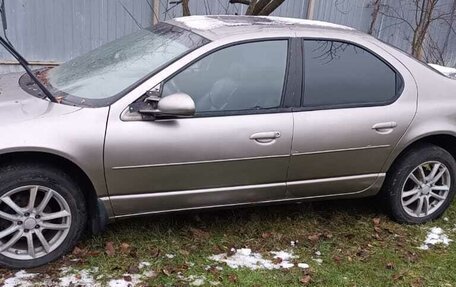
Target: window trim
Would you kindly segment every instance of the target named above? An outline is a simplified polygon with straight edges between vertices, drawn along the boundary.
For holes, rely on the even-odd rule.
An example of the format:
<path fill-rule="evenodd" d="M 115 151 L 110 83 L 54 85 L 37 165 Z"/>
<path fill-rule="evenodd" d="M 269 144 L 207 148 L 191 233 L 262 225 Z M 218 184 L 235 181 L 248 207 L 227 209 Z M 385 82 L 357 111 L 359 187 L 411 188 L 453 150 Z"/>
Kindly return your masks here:
<path fill-rule="evenodd" d="M 296 52 L 293 48 L 296 44 L 296 38 L 290 37 L 273 37 L 269 38 L 265 38 L 249 39 L 228 43 L 215 48 L 199 56 L 189 63 L 174 72 L 160 83 L 160 97 L 162 97 L 163 85 L 168 81 L 183 71 L 199 61 L 214 53 L 224 49 L 244 44 L 275 41 L 287 41 L 287 55 L 285 71 L 281 100 L 279 107 L 259 109 L 250 109 L 234 111 L 209 111 L 196 114 L 194 116 L 187 118 L 180 118 L 182 119 L 186 119 L 210 117 L 233 116 L 238 115 L 249 115 L 262 114 L 279 113 L 292 112 L 293 105 L 285 105 L 286 99 L 290 98 L 294 94 L 298 93 L 292 91 L 291 84 L 289 79 L 294 78 L 290 74 L 290 66 L 298 66 L 299 61 L 292 61 Z"/>
<path fill-rule="evenodd" d="M 302 91 L 299 106 L 293 108 L 293 111 L 309 111 L 320 110 L 339 109 L 352 108 L 375 107 L 386 106 L 392 104 L 397 101 L 402 94 L 405 88 L 405 83 L 404 79 L 402 75 L 392 64 L 370 48 L 368 48 L 361 44 L 353 41 L 343 39 L 333 38 L 321 38 L 303 37 L 299 37 L 301 41 L 302 45 Z M 305 41 L 330 41 L 343 43 L 351 45 L 361 49 L 369 53 L 378 59 L 389 67 L 396 75 L 395 80 L 395 88 L 396 92 L 395 97 L 388 101 L 376 102 L 355 103 L 339 104 L 328 105 L 312 106 L 304 106 L 305 90 L 305 69 L 306 65 L 305 60 Z"/>

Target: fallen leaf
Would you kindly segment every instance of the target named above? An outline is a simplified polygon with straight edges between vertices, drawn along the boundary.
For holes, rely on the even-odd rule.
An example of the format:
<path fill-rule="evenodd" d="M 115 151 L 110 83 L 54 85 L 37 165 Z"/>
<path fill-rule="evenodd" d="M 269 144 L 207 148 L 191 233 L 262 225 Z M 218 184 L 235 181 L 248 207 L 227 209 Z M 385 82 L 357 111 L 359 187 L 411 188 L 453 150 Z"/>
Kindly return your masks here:
<path fill-rule="evenodd" d="M 137 265 L 133 265 L 128 268 L 128 273 L 132 274 L 136 274 L 140 272 L 140 271 Z"/>
<path fill-rule="evenodd" d="M 150 255 L 154 258 L 159 257 L 161 253 L 159 249 L 158 248 L 154 248 L 150 251 Z"/>
<path fill-rule="evenodd" d="M 261 237 L 264 239 L 266 239 L 272 237 L 272 233 L 270 232 L 266 232 L 262 233 Z"/>
<path fill-rule="evenodd" d="M 73 250 L 72 253 L 73 255 L 78 256 L 82 255 L 83 252 L 82 249 L 76 246 Z"/>
<path fill-rule="evenodd" d="M 394 268 L 394 263 L 392 262 L 388 262 L 386 265 L 386 269 L 393 270 Z"/>
<path fill-rule="evenodd" d="M 231 248 L 230 247 L 226 253 L 227 253 L 227 256 L 234 256 L 232 255 L 236 254 L 237 251 L 236 248 L 232 247 Z"/>
<path fill-rule="evenodd" d="M 132 277 L 130 275 L 127 275 L 123 276 L 123 279 L 128 282 L 131 282 L 132 281 Z"/>
<path fill-rule="evenodd" d="M 333 257 L 333 259 L 336 263 L 340 263 L 342 259 L 340 256 L 336 255 Z"/>
<path fill-rule="evenodd" d="M 179 250 L 179 253 L 184 256 L 189 256 L 190 254 L 188 251 L 184 250 Z"/>
<path fill-rule="evenodd" d="M 283 259 L 279 257 L 277 257 L 272 260 L 273 264 L 279 264 L 283 262 Z"/>
<path fill-rule="evenodd" d="M 213 265 L 208 268 L 210 269 L 207 269 L 207 273 L 208 272 L 215 275 L 219 273 L 221 271 L 219 270 L 218 270 L 216 265 Z"/>
<path fill-rule="evenodd" d="M 208 239 L 210 236 L 209 232 L 203 230 L 198 228 L 195 228 L 191 227 L 190 229 L 190 233 L 191 231 L 193 237 L 197 239 Z"/>
<path fill-rule="evenodd" d="M 305 275 L 301 278 L 300 278 L 299 282 L 305 286 L 311 283 L 311 276 L 309 275 Z"/>
<path fill-rule="evenodd" d="M 327 239 L 332 239 L 333 237 L 334 236 L 330 233 L 326 233 L 325 236 Z"/>
<path fill-rule="evenodd" d="M 412 281 L 411 286 L 414 287 L 420 287 L 424 286 L 424 282 L 423 278 L 419 277 Z"/>
<path fill-rule="evenodd" d="M 311 242 L 315 242 L 319 240 L 321 235 L 322 234 L 319 233 L 311 235 L 308 236 L 308 240 L 313 241 Z"/>
<path fill-rule="evenodd" d="M 110 241 L 106 243 L 106 245 L 105 250 L 107 255 L 110 256 L 114 256 L 115 254 L 115 250 L 113 242 Z"/>
<path fill-rule="evenodd" d="M 171 274 L 171 272 L 166 269 L 162 269 L 162 273 L 167 276 L 170 276 Z"/>
<path fill-rule="evenodd" d="M 236 275 L 236 274 L 233 273 L 229 275 L 228 278 L 229 282 L 234 283 L 236 283 L 238 279 Z"/>
<path fill-rule="evenodd" d="M 126 243 L 122 243 L 120 246 L 120 249 L 121 253 L 126 254 L 130 252 L 130 245 Z"/>
<path fill-rule="evenodd" d="M 373 221 L 374 225 L 380 225 L 381 219 L 379 218 L 374 218 Z"/>

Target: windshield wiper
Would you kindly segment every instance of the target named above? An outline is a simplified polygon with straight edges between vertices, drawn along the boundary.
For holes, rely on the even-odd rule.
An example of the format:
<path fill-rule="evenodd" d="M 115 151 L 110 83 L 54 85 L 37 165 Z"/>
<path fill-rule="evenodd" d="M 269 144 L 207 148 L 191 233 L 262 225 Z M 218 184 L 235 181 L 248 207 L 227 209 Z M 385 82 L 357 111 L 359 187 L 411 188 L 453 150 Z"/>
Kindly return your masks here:
<path fill-rule="evenodd" d="M 15 49 L 11 44 L 2 37 L 0 35 L 0 44 L 14 57 L 25 70 L 30 77 L 42 91 L 47 98 L 52 102 L 56 103 L 58 102 L 57 100 L 52 94 L 41 82 L 30 69 L 28 61 L 23 58 Z"/>

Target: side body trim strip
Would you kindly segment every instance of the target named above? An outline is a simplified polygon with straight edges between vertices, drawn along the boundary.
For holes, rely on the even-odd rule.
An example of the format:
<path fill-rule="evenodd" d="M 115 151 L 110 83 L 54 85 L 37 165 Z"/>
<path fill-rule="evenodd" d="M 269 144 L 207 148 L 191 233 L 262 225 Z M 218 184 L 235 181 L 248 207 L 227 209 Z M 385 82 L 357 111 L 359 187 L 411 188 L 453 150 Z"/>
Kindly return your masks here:
<path fill-rule="evenodd" d="M 180 196 L 191 196 L 201 194 L 226 192 L 248 190 L 259 190 L 265 193 L 264 189 L 285 187 L 288 185 L 292 186 L 299 185 L 314 184 L 331 182 L 335 182 L 373 177 L 376 178 L 375 182 L 370 186 L 362 190 L 354 192 L 297 197 L 276 199 L 266 200 L 252 201 L 236 203 L 220 204 L 170 209 L 134 213 L 130 214 L 115 215 L 111 218 L 122 218 L 145 215 L 190 210 L 206 209 L 215 208 L 241 206 L 256 204 L 260 204 L 288 202 L 303 200 L 317 199 L 339 197 L 349 197 L 359 195 L 363 193 L 375 194 L 380 188 L 383 181 L 386 175 L 384 172 L 377 174 L 370 174 L 329 178 L 298 181 L 283 183 L 277 183 L 228 187 L 192 190 L 163 192 L 142 194 L 122 195 L 100 198 L 103 202 L 108 203 L 109 201 L 126 202 L 131 200 L 138 201 L 159 200 L 167 197 Z"/>
<path fill-rule="evenodd" d="M 322 154 L 328 153 L 343 152 L 350 151 L 365 150 L 381 148 L 387 148 L 391 146 L 389 145 L 378 145 L 374 146 L 370 146 L 351 148 L 342 149 L 328 150 L 321 151 L 305 152 L 293 152 L 292 155 L 293 156 L 309 155 Z"/>

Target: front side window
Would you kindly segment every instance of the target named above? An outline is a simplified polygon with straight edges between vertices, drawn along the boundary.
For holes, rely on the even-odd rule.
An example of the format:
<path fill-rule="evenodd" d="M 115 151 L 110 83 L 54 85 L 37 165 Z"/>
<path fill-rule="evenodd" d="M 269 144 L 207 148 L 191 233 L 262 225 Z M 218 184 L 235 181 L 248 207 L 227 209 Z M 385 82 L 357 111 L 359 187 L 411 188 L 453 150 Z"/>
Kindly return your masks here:
<path fill-rule="evenodd" d="M 393 101 L 396 97 L 397 92 L 396 81 L 396 72 L 380 59 L 369 52 L 357 46 L 347 43 L 334 41 L 304 40 L 304 95 L 302 105 L 306 107 L 334 106 L 380 104 L 387 103 Z"/>
<path fill-rule="evenodd" d="M 162 97 L 179 92 L 185 93 L 192 97 L 196 105 L 196 113 L 210 112 L 256 110 L 277 108 L 281 105 L 286 69 L 288 44 L 288 40 L 273 40 L 240 44 L 222 49 L 214 52 L 193 64 L 163 84 Z"/>

